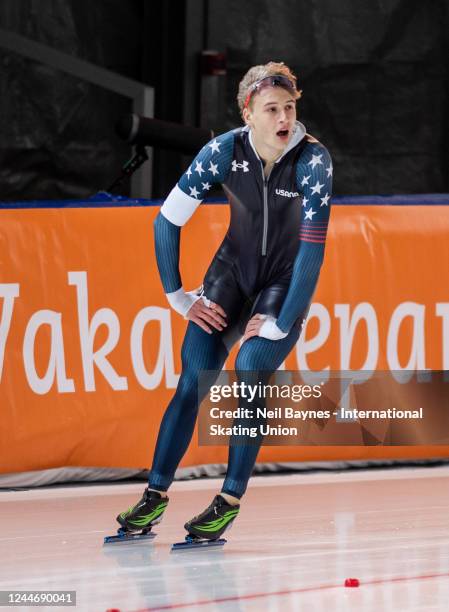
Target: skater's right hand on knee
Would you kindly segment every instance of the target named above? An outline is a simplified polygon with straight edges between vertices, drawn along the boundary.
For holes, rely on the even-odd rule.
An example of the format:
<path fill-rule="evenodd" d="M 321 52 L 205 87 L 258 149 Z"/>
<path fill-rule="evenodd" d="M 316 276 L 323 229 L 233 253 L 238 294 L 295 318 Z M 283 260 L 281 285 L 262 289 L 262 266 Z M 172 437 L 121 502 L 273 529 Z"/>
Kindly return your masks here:
<path fill-rule="evenodd" d="M 212 333 L 211 327 L 221 332 L 227 325 L 226 320 L 226 313 L 220 305 L 210 301 L 205 302 L 202 298 L 194 303 L 187 313 L 186 318 L 197 324 L 205 331 L 210 334 Z"/>

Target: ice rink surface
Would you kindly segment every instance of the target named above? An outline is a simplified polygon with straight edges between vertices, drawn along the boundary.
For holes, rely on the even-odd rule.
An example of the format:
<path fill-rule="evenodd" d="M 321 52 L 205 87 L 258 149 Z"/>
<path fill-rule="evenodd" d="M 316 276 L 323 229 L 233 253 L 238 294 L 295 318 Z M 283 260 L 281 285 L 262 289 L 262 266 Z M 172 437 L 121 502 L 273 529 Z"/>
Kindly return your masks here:
<path fill-rule="evenodd" d="M 259 477 L 252 479 L 239 516 L 231 530 L 224 535 L 229 540 L 224 548 L 170 553 L 170 544 L 184 539 L 183 523 L 205 508 L 219 489 L 221 481 L 205 480 L 175 483 L 170 492 L 170 502 L 162 523 L 153 530 L 158 534 L 154 541 L 103 546 L 103 538 L 116 532 L 115 515 L 138 501 L 146 484 L 70 487 L 0 492 L 0 512 L 2 528 L 0 539 L 0 590 L 77 590 L 77 608 L 33 607 L 29 610 L 76 610 L 102 612 L 112 609 L 128 612 L 149 610 L 252 611 L 357 612 L 374 611 L 449 611 L 449 467 L 441 467 L 379 470 Z M 346 578 L 357 578 L 360 582 L 358 589 L 343 586 Z"/>

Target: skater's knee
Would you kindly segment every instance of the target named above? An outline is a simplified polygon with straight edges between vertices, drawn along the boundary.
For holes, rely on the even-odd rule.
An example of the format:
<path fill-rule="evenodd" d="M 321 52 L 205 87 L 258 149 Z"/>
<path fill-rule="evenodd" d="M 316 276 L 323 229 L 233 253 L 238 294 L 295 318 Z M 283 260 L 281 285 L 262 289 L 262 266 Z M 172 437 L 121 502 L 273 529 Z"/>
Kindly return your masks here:
<path fill-rule="evenodd" d="M 177 393 L 190 394 L 196 391 L 198 382 L 198 372 L 188 367 L 183 369 L 178 383 L 177 389 Z"/>
<path fill-rule="evenodd" d="M 241 350 L 237 356 L 235 363 L 235 368 L 238 379 L 246 378 L 250 377 L 252 372 L 256 372 L 265 366 L 262 362 L 259 355 L 252 351 L 245 351 Z"/>

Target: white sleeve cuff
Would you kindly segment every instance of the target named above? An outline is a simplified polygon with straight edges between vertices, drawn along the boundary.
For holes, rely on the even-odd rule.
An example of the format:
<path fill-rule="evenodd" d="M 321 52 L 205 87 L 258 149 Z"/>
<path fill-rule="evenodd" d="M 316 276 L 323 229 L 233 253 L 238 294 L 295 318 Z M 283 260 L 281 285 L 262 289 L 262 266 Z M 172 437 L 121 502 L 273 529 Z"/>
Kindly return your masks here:
<path fill-rule="evenodd" d="M 279 340 L 284 338 L 289 334 L 282 331 L 276 324 L 276 320 L 273 316 L 266 315 L 265 320 L 260 329 L 258 335 L 267 339 L 272 340 Z"/>
<path fill-rule="evenodd" d="M 192 305 L 202 297 L 201 294 L 197 294 L 197 291 L 185 292 L 182 287 L 175 292 L 167 293 L 166 297 L 171 307 L 177 312 L 185 318 Z"/>

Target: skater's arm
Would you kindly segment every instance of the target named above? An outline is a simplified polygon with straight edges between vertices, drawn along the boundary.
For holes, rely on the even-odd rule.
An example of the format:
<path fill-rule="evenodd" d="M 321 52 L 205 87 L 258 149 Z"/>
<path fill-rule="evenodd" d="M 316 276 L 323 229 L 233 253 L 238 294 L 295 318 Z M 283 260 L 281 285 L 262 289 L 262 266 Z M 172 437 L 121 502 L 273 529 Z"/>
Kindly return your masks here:
<path fill-rule="evenodd" d="M 324 256 L 325 243 L 330 212 L 331 204 L 330 200 L 332 192 L 332 162 L 329 154 L 325 147 L 317 142 L 309 144 L 297 165 L 297 186 L 304 196 L 303 202 L 301 207 L 300 244 L 294 263 L 289 289 L 277 320 L 269 318 L 264 322 L 258 334 L 274 340 L 285 338 L 296 320 L 302 315 L 305 319 L 318 279 Z"/>
<path fill-rule="evenodd" d="M 163 287 L 170 305 L 184 317 L 199 297 L 185 291 L 182 284 L 179 268 L 180 234 L 181 228 L 188 221 L 207 194 L 213 184 L 223 182 L 229 171 L 232 158 L 234 137 L 231 131 L 216 138 L 203 147 L 167 198 L 154 222 L 154 234 L 157 263 Z"/>

